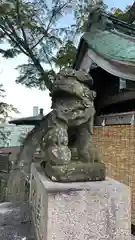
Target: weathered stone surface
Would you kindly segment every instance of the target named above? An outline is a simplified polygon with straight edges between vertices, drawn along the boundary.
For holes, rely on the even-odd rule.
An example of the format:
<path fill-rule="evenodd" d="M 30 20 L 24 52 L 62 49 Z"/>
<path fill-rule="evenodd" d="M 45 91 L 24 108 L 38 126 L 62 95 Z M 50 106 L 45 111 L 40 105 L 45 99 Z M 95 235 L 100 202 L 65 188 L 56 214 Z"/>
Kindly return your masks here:
<path fill-rule="evenodd" d="M 52 101 L 52 111 L 44 117 L 40 124 L 31 131 L 26 138 L 17 159 L 10 174 L 8 182 L 8 187 L 6 196 L 6 200 L 11 201 L 22 201 L 28 199 L 28 183 L 30 175 L 30 168 L 33 156 L 37 148 L 40 148 L 43 158 L 44 163 L 48 162 L 53 167 L 61 165 L 66 165 L 72 161 L 81 161 L 86 169 L 88 163 L 103 162 L 102 160 L 94 150 L 92 141 L 93 127 L 93 121 L 95 112 L 94 105 L 94 100 L 96 96 L 96 92 L 92 90 L 93 79 L 89 74 L 83 71 L 76 71 L 72 69 L 68 69 L 60 72 L 57 76 L 51 93 Z M 87 181 L 88 179 L 87 173 L 81 171 L 81 180 Z M 80 179 L 77 171 L 74 181 L 79 181 Z M 104 169 L 104 173 L 101 175 L 99 180 L 103 180 L 103 176 L 105 176 L 105 166 Z M 94 180 L 90 175 L 89 180 Z M 72 179 L 67 178 L 70 183 Z M 67 176 L 67 172 L 65 172 L 65 177 Z M 58 175 L 57 181 L 60 179 Z M 53 180 L 52 176 L 49 177 Z"/>
<path fill-rule="evenodd" d="M 92 90 L 92 77 L 86 72 L 81 70 L 77 71 L 72 69 L 67 69 L 59 72 L 56 77 L 56 81 L 54 82 L 51 94 L 52 98 L 52 107 L 53 111 L 49 114 L 53 117 L 48 123 L 47 131 L 43 137 L 41 146 L 42 150 L 45 154 L 45 162 L 48 162 L 45 166 L 45 172 L 52 181 L 66 182 L 79 181 L 101 181 L 105 179 L 105 167 L 103 163 L 97 163 L 101 161 L 93 152 L 92 144 L 93 125 L 93 121 L 95 112 L 94 105 L 94 100 L 96 96 L 96 92 Z M 74 157 L 72 153 L 72 149 L 76 150 L 77 158 L 73 160 L 76 164 L 72 162 Z M 79 166 L 79 162 L 81 162 Z"/>
<path fill-rule="evenodd" d="M 10 185 L 8 180 L 8 182 L 6 194 L 6 198 L 5 200 L 9 202 L 16 202 L 20 203 L 24 201 L 28 201 L 29 195 L 29 182 L 27 177 L 24 172 L 25 171 L 20 171 L 20 169 L 16 169 L 15 171 L 14 169 L 14 178 L 9 179 L 12 180 L 12 185 L 10 182 Z M 12 170 L 12 176 L 10 177 L 13 177 L 13 172 Z"/>
<path fill-rule="evenodd" d="M 48 240 L 70 240 L 68 239 L 77 240 L 105 240 L 103 239 L 112 240 L 126 240 L 131 239 L 131 220 L 130 197 L 130 189 L 125 185 L 111 179 L 107 179 L 101 182 L 81 182 L 63 183 L 53 182 L 44 176 L 41 168 L 37 164 L 32 164 L 31 186 L 30 201 L 32 208 L 33 219 L 35 226 L 37 235 L 37 239 Z"/>
<path fill-rule="evenodd" d="M 105 179 L 105 166 L 104 164 L 99 162 L 91 163 L 83 163 L 78 161 L 76 162 L 71 162 L 67 165 L 63 165 L 53 166 L 48 163 L 46 165 L 45 170 L 45 174 L 50 177 L 53 181 L 65 182 L 69 182 L 84 181 L 101 181 Z M 85 175 L 85 179 L 84 177 Z"/>
<path fill-rule="evenodd" d="M 9 174 L 7 173 L 0 173 L 0 202 L 1 202 L 5 201 L 6 197 L 6 193 L 7 185 Z"/>
<path fill-rule="evenodd" d="M 0 204 L 0 239 L 3 240 L 34 240 L 34 239 L 31 222 L 31 214 L 30 209 L 28 203 L 16 204 L 14 204 L 9 202 L 5 202 Z"/>

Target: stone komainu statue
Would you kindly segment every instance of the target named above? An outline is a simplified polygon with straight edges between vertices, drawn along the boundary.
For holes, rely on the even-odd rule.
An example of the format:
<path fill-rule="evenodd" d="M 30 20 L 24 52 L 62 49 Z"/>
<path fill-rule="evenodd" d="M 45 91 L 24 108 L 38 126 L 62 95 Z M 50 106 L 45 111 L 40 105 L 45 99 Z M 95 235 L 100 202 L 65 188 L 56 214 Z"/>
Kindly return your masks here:
<path fill-rule="evenodd" d="M 93 120 L 95 112 L 93 103 L 96 93 L 91 90 L 92 82 L 93 82 L 91 76 L 83 71 L 76 71 L 72 69 L 68 69 L 60 72 L 57 77 L 51 93 L 52 101 L 52 111 L 41 121 L 40 125 L 36 126 L 28 135 L 25 140 L 22 148 L 19 154 L 18 159 L 11 172 L 8 183 L 7 200 L 13 200 L 28 199 L 29 191 L 26 186 L 29 181 L 30 169 L 32 158 L 36 148 L 40 146 L 44 155 L 42 165 L 47 176 L 54 181 L 68 182 L 77 181 L 86 181 L 105 180 L 105 168 L 104 164 L 100 162 L 100 159 L 92 143 L 93 124 Z"/>
<path fill-rule="evenodd" d="M 60 72 L 57 76 L 51 93 L 52 101 L 52 108 L 53 110 L 50 114 L 48 121 L 47 131 L 43 138 L 42 137 L 41 146 L 42 150 L 45 154 L 44 158 L 45 158 L 44 170 L 46 175 L 54 181 L 70 182 L 71 181 L 87 181 L 104 180 L 105 176 L 105 168 L 104 164 L 100 162 L 98 155 L 96 154 L 92 144 L 93 122 L 95 112 L 94 105 L 94 99 L 96 96 L 96 92 L 91 90 L 93 82 L 91 76 L 87 73 L 83 71 L 76 71 L 72 69 L 68 69 Z"/>

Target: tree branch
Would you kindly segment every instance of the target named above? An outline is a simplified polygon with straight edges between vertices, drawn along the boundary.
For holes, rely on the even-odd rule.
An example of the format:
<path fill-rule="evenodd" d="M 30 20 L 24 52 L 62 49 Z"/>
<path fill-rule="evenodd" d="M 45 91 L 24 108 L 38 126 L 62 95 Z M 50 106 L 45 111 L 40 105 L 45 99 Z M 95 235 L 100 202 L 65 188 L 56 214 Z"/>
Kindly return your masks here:
<path fill-rule="evenodd" d="M 8 33 L 10 32 L 6 31 L 6 27 L 5 29 L 0 23 L 0 27 L 5 34 L 11 39 L 20 50 L 20 51 L 26 55 L 27 56 L 29 56 L 27 52 L 22 48 L 18 42 L 14 39 L 13 34 L 12 32 Z"/>
<path fill-rule="evenodd" d="M 57 0 L 55 5 L 52 11 L 52 15 L 49 22 L 47 28 L 46 29 L 47 33 L 53 20 L 54 17 L 54 15 L 55 17 L 58 12 L 54 9 L 57 8 L 59 1 L 60 0 Z"/>
<path fill-rule="evenodd" d="M 54 37 L 55 36 L 51 36 L 47 35 L 48 36 L 43 35 L 39 40 L 34 46 L 32 46 L 31 50 L 33 50 L 45 37 L 49 37 L 47 38 L 49 39 L 53 39 Z"/>
<path fill-rule="evenodd" d="M 40 63 L 39 59 L 36 58 L 31 50 L 32 49 L 25 49 L 25 45 L 20 37 L 18 37 L 18 36 L 12 25 L 8 19 L 7 18 L 9 27 L 11 27 L 12 31 L 13 32 L 9 34 L 1 24 L 0 23 L 0 27 L 6 34 L 17 46 L 25 55 L 31 58 L 36 68 L 40 73 L 43 78 L 45 78 L 46 85 L 49 90 L 50 88 L 50 82 L 48 78 L 48 76 L 45 72 L 43 68 Z M 13 36 L 15 35 L 16 39 L 16 41 Z M 21 43 L 22 47 L 20 45 Z"/>
<path fill-rule="evenodd" d="M 18 24 L 22 32 L 23 37 L 24 39 L 24 43 L 26 48 L 29 48 L 27 38 L 23 27 L 21 23 L 20 11 L 19 6 L 20 8 L 19 1 L 20 0 L 16 0 L 16 8 L 17 18 Z"/>
<path fill-rule="evenodd" d="M 40 63 L 38 59 L 37 60 L 33 53 L 31 49 L 25 45 L 25 43 L 23 41 L 17 34 L 9 20 L 8 19 L 8 23 L 12 30 L 14 35 L 15 35 L 15 36 L 17 40 L 23 47 L 27 52 L 26 55 L 31 58 L 37 69 L 41 74 L 42 75 L 44 74 L 44 70 Z"/>
<path fill-rule="evenodd" d="M 27 49 L 23 40 L 23 39 L 20 38 L 16 32 L 16 31 L 13 26 L 8 17 L 6 15 L 6 20 L 9 27 L 12 31 L 12 33 L 15 37 L 17 41 L 21 44 L 24 49 L 27 50 Z"/>
<path fill-rule="evenodd" d="M 52 11 L 52 15 L 48 24 L 47 28 L 45 30 L 43 27 L 44 33 L 44 34 L 39 40 L 32 48 L 33 49 L 46 37 L 50 37 L 48 35 L 48 31 L 52 22 L 54 17 L 64 8 L 65 8 L 70 1 L 70 0 L 64 4 L 59 8 L 58 7 L 57 11 L 55 11 L 55 7 L 56 9 L 59 2 L 59 0 L 57 0 L 57 1 Z"/>
<path fill-rule="evenodd" d="M 45 49 L 44 47 L 43 50 L 43 51 L 45 55 L 47 60 L 51 67 L 51 71 L 52 69 L 54 72 L 52 65 L 52 64 Z"/>
<path fill-rule="evenodd" d="M 33 45 L 31 49 L 33 50 L 44 38 L 45 37 L 44 34 L 34 46 Z"/>

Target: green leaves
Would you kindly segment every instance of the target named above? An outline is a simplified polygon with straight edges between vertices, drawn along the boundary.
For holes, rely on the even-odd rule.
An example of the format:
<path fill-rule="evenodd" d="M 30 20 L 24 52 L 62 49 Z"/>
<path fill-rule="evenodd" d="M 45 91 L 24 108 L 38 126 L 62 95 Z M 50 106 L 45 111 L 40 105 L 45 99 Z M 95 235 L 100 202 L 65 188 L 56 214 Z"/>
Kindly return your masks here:
<path fill-rule="evenodd" d="M 64 46 L 60 48 L 56 55 L 57 56 L 52 59 L 55 64 L 55 66 L 61 68 L 59 69 L 69 68 L 71 67 L 72 69 L 73 64 L 75 61 L 77 50 L 75 46 L 73 45 L 72 41 L 67 41 L 67 42 Z"/>
<path fill-rule="evenodd" d="M 1 53 L 3 57 L 9 59 L 7 58 L 12 58 L 19 54 L 20 52 L 20 51 L 14 48 L 9 48 L 11 49 L 4 50 L 0 48 L 0 55 Z"/>
<path fill-rule="evenodd" d="M 0 145 L 1 147 L 4 146 L 2 147 L 8 146 L 10 139 L 11 131 L 5 129 L 5 127 L 1 125 L 0 128 Z"/>
<path fill-rule="evenodd" d="M 55 68 L 59 69 L 67 67 L 71 67 L 75 59 L 76 49 L 74 45 L 74 40 L 78 34 L 82 34 L 86 30 L 88 18 L 92 6 L 96 2 L 92 0 L 90 5 L 88 0 L 52 0 L 48 1 L 44 0 L 7 0 L 0 3 L 0 44 L 4 42 L 8 43 L 9 45 L 8 49 L 4 49 L 0 46 L 0 54 L 6 58 L 11 58 L 21 53 L 23 53 L 30 61 L 19 67 L 20 75 L 16 81 L 28 87 L 37 87 L 43 89 L 48 88 L 50 90 L 54 79 Z M 73 24 L 66 27 L 61 26 L 62 20 L 66 21 L 66 16 L 71 13 L 72 18 L 74 14 Z M 122 15 L 121 10 L 118 8 L 114 15 Z M 132 19 L 133 17 L 133 8 L 127 10 L 129 15 L 132 11 Z M 101 1 L 102 8 L 106 8 L 105 4 Z M 49 73 L 53 73 L 53 76 Z"/>
<path fill-rule="evenodd" d="M 32 88 L 30 87 L 35 87 L 43 89 L 42 88 L 42 87 L 45 83 L 43 82 L 42 84 L 41 79 L 41 75 L 39 71 L 38 72 L 34 64 L 26 63 L 28 64 L 19 65 L 17 68 L 18 71 L 19 69 L 20 74 L 18 78 L 16 79 L 16 83 L 20 83 L 26 86 Z M 43 79 L 42 81 L 44 81 Z"/>
<path fill-rule="evenodd" d="M 111 11 L 115 17 L 125 22 L 132 24 L 135 20 L 135 1 L 132 6 L 130 6 L 128 5 L 123 12 L 121 9 L 117 8 L 112 8 Z"/>
<path fill-rule="evenodd" d="M 14 107 L 12 104 L 8 104 L 1 100 L 3 100 L 5 96 L 5 91 L 2 84 L 0 84 L 0 124 L 6 122 L 4 121 L 8 118 L 10 118 L 10 114 L 14 113 L 12 112 L 17 113 L 19 113 L 17 109 L 15 108 Z"/>
<path fill-rule="evenodd" d="M 49 89 L 51 90 L 53 81 L 55 76 L 55 72 L 51 70 L 46 70 L 42 75 L 39 70 L 38 72 L 37 69 L 35 66 L 35 64 L 29 63 L 25 64 L 23 64 L 18 66 L 17 69 L 19 70 L 20 74 L 18 78 L 16 79 L 16 83 L 20 83 L 26 86 L 27 87 L 31 87 L 29 88 L 35 87 L 42 90 L 45 90 L 46 86 L 46 76 L 49 79 L 48 82 Z"/>
<path fill-rule="evenodd" d="M 19 0 L 7 0 L 6 4 L 1 2 L 0 5 L 0 39 L 5 41 L 9 43 L 11 47 L 9 49 L 3 50 L 1 47 L 0 52 L 4 58 L 11 58 L 21 53 L 25 54 L 31 61 L 31 64 L 27 63 L 20 67 L 19 65 L 20 75 L 16 82 L 21 83 L 28 87 L 36 87 L 40 88 L 45 89 L 45 86 L 50 89 L 52 82 L 50 79 L 50 71 L 54 72 L 52 61 L 53 57 L 55 57 L 61 46 L 72 37 L 73 33 L 73 27 L 63 28 L 59 27 L 59 20 L 67 13 L 71 11 L 72 5 L 73 0 L 53 0 L 47 3 L 47 0 L 35 0 L 31 1 Z M 45 66 L 46 63 L 49 64 L 49 71 Z"/>

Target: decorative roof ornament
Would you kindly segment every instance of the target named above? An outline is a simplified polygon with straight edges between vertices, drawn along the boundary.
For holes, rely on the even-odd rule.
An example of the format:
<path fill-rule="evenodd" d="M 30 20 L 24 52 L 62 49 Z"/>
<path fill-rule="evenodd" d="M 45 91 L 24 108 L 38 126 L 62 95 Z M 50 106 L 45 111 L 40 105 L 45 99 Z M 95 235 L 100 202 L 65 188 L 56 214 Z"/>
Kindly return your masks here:
<path fill-rule="evenodd" d="M 133 114 L 131 118 L 130 124 L 133 125 L 134 125 L 135 121 L 135 115 Z"/>
<path fill-rule="evenodd" d="M 132 81 L 135 81 L 135 25 L 131 24 L 135 19 L 135 1 L 126 13 L 122 14 L 122 16 L 118 18 L 110 13 L 103 2 L 104 1 L 98 0 L 91 0 L 89 3 L 89 14 L 86 31 L 82 37 L 79 45 L 76 60 L 74 64 L 73 68 L 78 69 L 80 66 L 80 61 L 82 61 L 82 55 L 84 58 L 84 48 L 86 47 L 88 54 L 92 62 L 94 62 L 97 66 L 101 68 L 107 72 L 120 78 L 125 79 Z M 92 63 L 91 69 L 94 67 Z M 128 20 L 124 21 L 125 17 Z"/>
<path fill-rule="evenodd" d="M 104 119 L 101 124 L 102 128 L 103 127 L 106 125 L 105 120 L 106 119 Z"/>
<path fill-rule="evenodd" d="M 106 14 L 104 14 L 106 11 L 107 6 L 106 6 L 102 0 L 95 0 L 95 1 L 93 0 L 89 6 L 89 15 L 88 20 L 87 31 L 91 29 L 90 28 L 94 27 L 95 28 L 99 28 L 103 30 L 103 31 L 105 30 L 109 30 L 114 28 L 112 21 L 109 19 L 108 18 Z"/>

